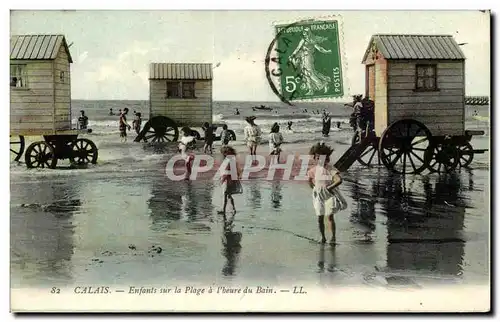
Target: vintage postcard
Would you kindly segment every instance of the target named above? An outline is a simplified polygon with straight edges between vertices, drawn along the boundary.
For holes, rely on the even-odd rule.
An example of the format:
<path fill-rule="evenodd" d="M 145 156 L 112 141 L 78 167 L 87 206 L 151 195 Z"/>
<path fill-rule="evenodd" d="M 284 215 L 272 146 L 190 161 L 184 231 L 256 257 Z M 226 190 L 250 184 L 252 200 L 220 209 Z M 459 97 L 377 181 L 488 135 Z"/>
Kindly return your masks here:
<path fill-rule="evenodd" d="M 18 312 L 486 312 L 491 309 L 490 202 L 490 32 L 490 11 L 159 11 L 12 10 L 10 14 L 10 263 L 11 311 Z"/>

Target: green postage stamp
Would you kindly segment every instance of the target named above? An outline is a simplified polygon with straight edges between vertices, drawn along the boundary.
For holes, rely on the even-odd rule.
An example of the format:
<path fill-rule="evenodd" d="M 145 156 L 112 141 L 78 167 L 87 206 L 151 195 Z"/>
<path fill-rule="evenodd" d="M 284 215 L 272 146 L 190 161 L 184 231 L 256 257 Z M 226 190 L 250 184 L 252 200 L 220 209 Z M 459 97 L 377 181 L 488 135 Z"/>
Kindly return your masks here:
<path fill-rule="evenodd" d="M 276 37 L 275 42 L 275 50 L 277 69 L 273 70 L 272 75 L 279 78 L 279 92 L 286 101 L 297 101 L 315 99 L 323 99 L 342 98 L 345 94 L 345 89 L 343 64 L 342 39 L 340 31 L 340 24 L 338 19 L 330 20 L 306 20 L 288 24 L 280 24 L 275 26 Z"/>

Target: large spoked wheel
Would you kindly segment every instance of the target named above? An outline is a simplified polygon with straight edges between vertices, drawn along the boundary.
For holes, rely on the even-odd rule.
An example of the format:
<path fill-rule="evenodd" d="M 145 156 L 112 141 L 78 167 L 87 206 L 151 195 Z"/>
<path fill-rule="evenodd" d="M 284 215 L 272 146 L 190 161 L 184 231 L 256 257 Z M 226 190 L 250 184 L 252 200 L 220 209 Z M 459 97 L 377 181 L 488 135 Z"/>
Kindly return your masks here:
<path fill-rule="evenodd" d="M 430 149 L 432 136 L 430 131 L 425 125 L 418 121 L 411 119 L 404 119 L 392 123 L 383 133 L 380 139 L 379 146 L 379 153 L 382 163 L 391 171 L 398 174 L 419 174 L 427 168 L 428 164 L 428 159 L 426 159 L 426 152 Z"/>
<path fill-rule="evenodd" d="M 10 139 L 10 144 L 11 160 L 18 162 L 22 156 L 23 153 L 25 148 L 25 143 L 24 136 L 12 136 L 11 134 Z"/>
<path fill-rule="evenodd" d="M 76 140 L 71 143 L 71 153 L 69 157 L 71 163 L 80 165 L 84 165 L 89 163 L 96 164 L 98 156 L 98 150 L 96 145 L 90 139 L 81 138 Z"/>
<path fill-rule="evenodd" d="M 57 166 L 57 159 L 54 148 L 49 144 L 43 141 L 39 141 L 31 144 L 27 149 L 25 155 L 25 162 L 28 168 L 45 168 L 45 167 L 53 169 Z"/>
<path fill-rule="evenodd" d="M 159 142 L 173 142 L 177 141 L 179 135 L 179 131 L 176 123 L 171 119 L 167 117 L 163 116 L 156 116 L 151 119 L 148 123 L 149 126 L 144 136 L 146 140 L 154 143 Z"/>
<path fill-rule="evenodd" d="M 457 167 L 459 163 L 460 155 L 458 149 L 453 145 L 445 143 L 441 143 L 432 145 L 432 149 L 427 152 L 427 157 L 426 157 L 429 161 L 429 169 L 431 172 L 446 173 L 453 171 Z"/>
<path fill-rule="evenodd" d="M 379 142 L 374 133 L 370 138 L 371 142 L 363 152 L 357 159 L 360 164 L 366 167 L 370 167 L 374 165 L 380 165 L 380 160 L 378 150 L 378 144 Z M 353 137 L 351 144 L 354 145 L 360 143 L 360 135 L 356 132 Z"/>
<path fill-rule="evenodd" d="M 472 147 L 470 143 L 465 144 L 458 147 L 459 153 L 459 163 L 460 167 L 462 167 L 467 168 L 473 160 L 474 156 L 473 148 Z"/>

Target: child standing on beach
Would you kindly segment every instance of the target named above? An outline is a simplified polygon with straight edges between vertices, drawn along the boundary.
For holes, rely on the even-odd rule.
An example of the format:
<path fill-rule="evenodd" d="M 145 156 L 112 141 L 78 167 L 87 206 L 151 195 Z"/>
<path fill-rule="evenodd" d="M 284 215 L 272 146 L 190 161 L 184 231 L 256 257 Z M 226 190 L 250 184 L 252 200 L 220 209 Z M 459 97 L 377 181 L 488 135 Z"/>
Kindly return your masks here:
<path fill-rule="evenodd" d="M 192 170 L 193 162 L 195 154 L 187 152 L 193 150 L 195 146 L 195 138 L 189 134 L 193 131 L 188 127 L 181 128 L 182 136 L 179 142 L 178 150 L 181 154 L 185 161 L 185 166 L 186 170 L 185 175 L 185 180 L 189 180 Z"/>
<path fill-rule="evenodd" d="M 227 124 L 224 124 L 223 127 L 223 129 L 221 133 L 221 138 L 222 144 L 223 146 L 227 146 L 230 140 L 230 133 L 229 133 Z"/>
<path fill-rule="evenodd" d="M 221 176 L 221 181 L 223 189 L 223 209 L 217 213 L 221 214 L 225 214 L 228 200 L 230 201 L 233 209 L 233 216 L 236 212 L 233 196 L 235 194 L 242 194 L 242 188 L 241 184 L 239 180 L 241 177 L 241 170 L 236 162 L 236 153 L 235 149 L 229 146 L 223 146 L 221 149 L 221 153 L 224 157 L 224 161 L 228 163 L 225 168 L 225 174 Z M 234 170 L 230 167 L 236 165 L 236 169 L 237 178 L 235 178 L 231 175 Z M 229 160 L 232 157 L 234 161 Z"/>
<path fill-rule="evenodd" d="M 255 156 L 257 147 L 259 145 L 262 133 L 258 125 L 256 125 L 254 121 L 257 118 L 254 116 L 245 117 L 248 124 L 244 129 L 245 140 L 249 149 L 250 155 Z"/>
<path fill-rule="evenodd" d="M 279 159 L 281 151 L 281 145 L 283 142 L 283 137 L 281 133 L 279 132 L 280 128 L 278 124 L 279 123 L 274 123 L 271 129 L 271 132 L 269 136 L 269 141 L 270 155 L 276 157 L 271 160 L 276 162 L 279 163 Z"/>
<path fill-rule="evenodd" d="M 323 143 L 319 143 L 310 148 L 310 153 L 318 163 L 308 171 L 309 185 L 313 189 L 312 194 L 313 204 L 318 220 L 319 230 L 322 238 L 320 243 L 326 243 L 325 228 L 325 216 L 327 217 L 332 235 L 330 244 L 334 245 L 336 240 L 336 230 L 334 218 L 334 214 L 347 208 L 347 202 L 341 194 L 338 187 L 342 182 L 339 172 L 336 168 L 330 165 L 330 155 L 334 151 Z"/>
<path fill-rule="evenodd" d="M 211 154 L 212 154 L 212 147 L 214 139 L 213 128 L 208 122 L 205 122 L 202 127 L 202 128 L 204 131 L 204 140 L 205 138 L 204 153 L 206 154 L 207 152 Z"/>

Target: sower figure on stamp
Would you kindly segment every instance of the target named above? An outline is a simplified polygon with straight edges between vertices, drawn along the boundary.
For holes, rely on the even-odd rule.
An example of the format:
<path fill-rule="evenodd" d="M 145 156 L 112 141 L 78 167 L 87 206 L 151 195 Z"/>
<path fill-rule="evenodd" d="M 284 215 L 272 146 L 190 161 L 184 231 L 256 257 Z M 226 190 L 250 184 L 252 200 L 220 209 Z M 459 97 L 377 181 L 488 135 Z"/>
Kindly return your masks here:
<path fill-rule="evenodd" d="M 307 91 L 305 95 L 313 95 L 315 91 L 323 90 L 326 94 L 328 91 L 331 78 L 323 74 L 316 70 L 314 55 L 316 51 L 326 54 L 332 51 L 319 46 L 323 42 L 328 38 L 313 35 L 309 28 L 305 28 L 302 35 L 303 36 L 296 48 L 290 56 L 290 61 L 301 76 L 302 80 L 301 88 Z"/>

